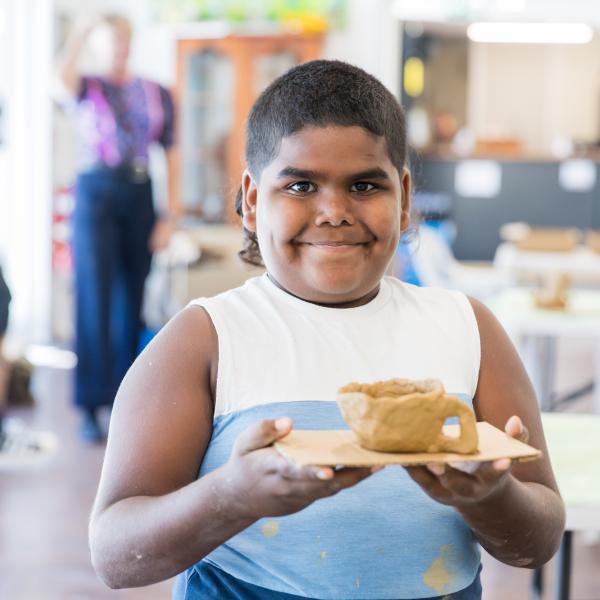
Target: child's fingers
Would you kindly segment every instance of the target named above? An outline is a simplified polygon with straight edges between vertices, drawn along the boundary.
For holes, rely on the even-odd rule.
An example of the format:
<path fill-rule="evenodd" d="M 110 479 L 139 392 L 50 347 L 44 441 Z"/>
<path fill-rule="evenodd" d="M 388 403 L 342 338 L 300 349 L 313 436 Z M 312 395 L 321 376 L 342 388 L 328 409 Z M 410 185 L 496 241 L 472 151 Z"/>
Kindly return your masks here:
<path fill-rule="evenodd" d="M 254 450 L 260 449 L 268 446 L 278 439 L 288 434 L 292 426 L 291 418 L 283 417 L 275 420 L 263 420 L 251 425 L 242 432 L 237 438 L 233 448 L 233 452 L 239 455 L 246 454 Z"/>
<path fill-rule="evenodd" d="M 331 496 L 344 489 L 354 486 L 372 474 L 372 470 L 368 467 L 362 468 L 345 468 L 335 472 L 331 478 L 322 480 L 317 479 L 298 481 L 292 483 L 297 494 L 311 497 L 314 499 Z"/>
<path fill-rule="evenodd" d="M 495 488 L 500 484 L 500 480 L 504 478 L 510 467 L 511 462 L 508 458 L 484 463 L 473 473 L 471 474 L 450 467 L 446 465 L 432 465 L 427 468 L 438 480 L 441 485 L 454 497 L 469 500 L 474 500 L 485 497 Z"/>
<path fill-rule="evenodd" d="M 333 469 L 329 467 L 307 466 L 302 466 L 298 465 L 286 458 L 274 448 L 264 448 L 259 451 L 255 451 L 256 459 L 260 461 L 260 467 L 264 472 L 271 473 L 275 473 L 284 479 L 294 481 L 328 480 L 334 477 Z"/>
<path fill-rule="evenodd" d="M 298 478 L 302 468 L 287 459 L 273 448 L 264 448 L 254 452 L 253 458 L 259 466 L 260 471 L 292 479 Z"/>
<path fill-rule="evenodd" d="M 524 425 L 519 417 L 513 414 L 508 420 L 505 426 L 505 430 L 506 434 L 514 438 L 526 443 L 529 438 L 529 434 L 527 429 Z"/>
<path fill-rule="evenodd" d="M 321 471 L 329 472 L 329 477 L 322 478 L 318 476 L 319 471 L 318 467 L 297 467 L 289 462 L 287 466 L 281 465 L 277 472 L 278 481 L 273 488 L 273 493 L 277 496 L 288 501 L 292 501 L 297 505 L 305 506 L 318 499 L 330 496 L 346 488 L 358 483 L 372 473 L 371 468 L 351 469 L 333 472 L 329 467 L 322 467 Z"/>
<path fill-rule="evenodd" d="M 334 477 L 327 483 L 332 493 L 336 493 L 338 491 L 355 485 L 373 474 L 373 470 L 369 467 L 355 467 L 351 468 L 344 468 L 335 472 Z"/>
<path fill-rule="evenodd" d="M 325 481 L 333 479 L 334 475 L 334 471 L 329 467 L 320 467 L 313 466 L 309 467 L 298 467 L 289 471 L 280 473 L 285 477 L 290 479 L 305 480 L 318 480 Z"/>
<path fill-rule="evenodd" d="M 505 472 L 509 471 L 512 464 L 511 460 L 507 458 L 503 458 L 493 461 L 489 461 L 481 463 L 478 469 L 474 472 L 473 476 L 482 483 L 486 484 L 497 480 L 503 476 Z"/>
<path fill-rule="evenodd" d="M 357 482 L 369 476 L 374 473 L 373 469 L 370 467 L 345 467 L 334 472 L 335 479 L 339 480 L 344 485 L 352 485 L 353 480 Z"/>
<path fill-rule="evenodd" d="M 454 495 L 464 498 L 474 497 L 477 493 L 480 483 L 478 477 L 463 472 L 452 468 L 446 465 L 436 465 L 428 466 L 428 470 L 437 477 L 442 486 Z"/>
<path fill-rule="evenodd" d="M 284 458 L 285 462 L 278 470 L 278 472 L 283 478 L 293 480 L 328 480 L 332 479 L 334 475 L 333 470 L 329 467 L 306 466 L 301 467 Z"/>
<path fill-rule="evenodd" d="M 412 467 L 406 467 L 406 470 L 411 478 L 428 494 L 438 500 L 447 495 L 447 491 L 441 483 L 437 475 L 435 475 L 427 466 L 416 466 Z"/>

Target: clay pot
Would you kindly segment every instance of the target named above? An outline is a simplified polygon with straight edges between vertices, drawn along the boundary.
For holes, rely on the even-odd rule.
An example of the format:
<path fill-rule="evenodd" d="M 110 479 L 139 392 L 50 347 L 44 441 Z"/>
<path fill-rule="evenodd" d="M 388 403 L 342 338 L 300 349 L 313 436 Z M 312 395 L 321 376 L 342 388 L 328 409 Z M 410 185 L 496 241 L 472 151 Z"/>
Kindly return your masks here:
<path fill-rule="evenodd" d="M 433 379 L 419 380 L 393 379 L 369 384 L 353 383 L 338 389 L 337 401 L 344 418 L 358 438 L 360 445 L 368 449 L 387 452 L 452 452 L 469 454 L 477 451 L 478 440 L 474 412 L 461 399 L 446 394 L 441 381 Z M 443 435 L 442 428 L 446 419 L 455 416 L 460 419 L 460 436 L 456 438 Z"/>

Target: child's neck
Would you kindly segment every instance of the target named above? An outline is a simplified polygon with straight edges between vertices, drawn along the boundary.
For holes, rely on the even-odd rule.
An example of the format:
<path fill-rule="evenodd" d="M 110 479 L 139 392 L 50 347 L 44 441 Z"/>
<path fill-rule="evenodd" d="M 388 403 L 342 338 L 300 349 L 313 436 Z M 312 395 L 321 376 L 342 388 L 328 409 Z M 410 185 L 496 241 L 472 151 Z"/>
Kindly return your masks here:
<path fill-rule="evenodd" d="M 327 303 L 310 300 L 297 295 L 291 292 L 280 284 L 271 274 L 267 273 L 269 280 L 281 290 L 299 299 L 309 303 L 324 307 L 344 309 L 345 308 L 352 308 L 364 305 L 368 303 L 376 297 L 379 292 L 380 286 L 379 284 L 367 294 L 355 299 L 338 303 Z"/>

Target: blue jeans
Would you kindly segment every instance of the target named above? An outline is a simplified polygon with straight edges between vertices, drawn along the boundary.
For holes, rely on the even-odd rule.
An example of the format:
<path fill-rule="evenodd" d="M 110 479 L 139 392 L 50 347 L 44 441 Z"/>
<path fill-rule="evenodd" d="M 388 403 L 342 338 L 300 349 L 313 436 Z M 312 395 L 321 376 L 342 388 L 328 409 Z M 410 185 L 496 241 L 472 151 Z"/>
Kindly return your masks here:
<path fill-rule="evenodd" d="M 118 385 L 136 356 L 142 326 L 141 311 L 145 281 L 150 269 L 151 259 L 149 240 L 155 220 L 151 181 L 137 182 L 128 176 L 126 171 L 104 169 L 80 174 L 76 183 L 76 202 L 73 217 L 73 248 L 75 268 L 76 324 L 75 348 L 78 358 L 75 376 L 75 405 L 87 409 L 112 404 Z"/>

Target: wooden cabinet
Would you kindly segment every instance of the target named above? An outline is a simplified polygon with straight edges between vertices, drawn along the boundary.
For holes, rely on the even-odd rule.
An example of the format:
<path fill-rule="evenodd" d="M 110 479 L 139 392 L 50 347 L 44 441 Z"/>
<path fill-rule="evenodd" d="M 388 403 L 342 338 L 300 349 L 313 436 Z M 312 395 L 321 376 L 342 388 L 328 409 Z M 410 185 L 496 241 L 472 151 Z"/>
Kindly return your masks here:
<path fill-rule="evenodd" d="M 322 38 L 318 35 L 290 34 L 273 36 L 230 36 L 213 39 L 178 39 L 177 44 L 177 77 L 174 93 L 177 110 L 177 145 L 175 156 L 173 191 L 188 211 L 199 214 L 206 222 L 237 222 L 234 201 L 244 167 L 244 130 L 246 118 L 255 99 L 270 82 L 295 64 L 319 58 Z"/>

